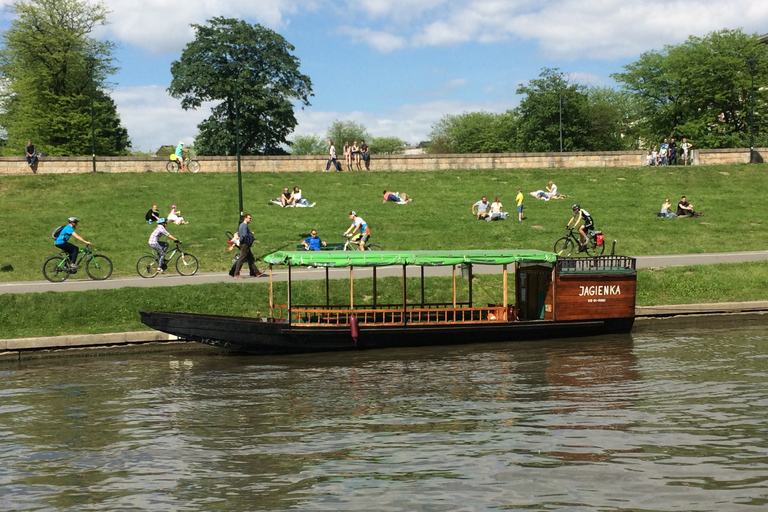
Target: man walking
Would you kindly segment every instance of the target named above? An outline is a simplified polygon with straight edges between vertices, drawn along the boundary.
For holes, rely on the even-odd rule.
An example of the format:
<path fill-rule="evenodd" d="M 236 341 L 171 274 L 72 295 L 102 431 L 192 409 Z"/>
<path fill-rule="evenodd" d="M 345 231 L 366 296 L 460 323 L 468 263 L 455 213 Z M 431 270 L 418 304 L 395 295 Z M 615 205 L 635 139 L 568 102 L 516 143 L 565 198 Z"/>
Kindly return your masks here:
<path fill-rule="evenodd" d="M 255 263 L 255 259 L 251 251 L 251 247 L 255 240 L 254 235 L 249 229 L 249 225 L 252 219 L 251 214 L 245 214 L 243 220 L 238 229 L 238 234 L 240 242 L 240 253 L 234 269 L 234 278 L 239 279 L 244 278 L 239 274 L 243 265 L 247 260 L 250 270 L 251 276 L 257 277 L 263 273 L 258 270 Z"/>

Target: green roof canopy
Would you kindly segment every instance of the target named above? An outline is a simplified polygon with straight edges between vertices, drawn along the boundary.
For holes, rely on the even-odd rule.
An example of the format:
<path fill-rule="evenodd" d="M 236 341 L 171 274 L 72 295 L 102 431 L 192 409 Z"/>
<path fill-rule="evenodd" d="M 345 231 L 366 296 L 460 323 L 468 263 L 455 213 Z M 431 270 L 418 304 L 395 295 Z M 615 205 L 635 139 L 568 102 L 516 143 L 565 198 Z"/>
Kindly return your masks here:
<path fill-rule="evenodd" d="M 455 265 L 465 263 L 492 265 L 500 265 L 518 262 L 554 262 L 558 259 L 556 253 L 535 250 L 447 250 L 445 251 L 298 251 L 294 252 L 278 251 L 265 257 L 264 261 L 270 264 L 298 266 L 341 267 L 364 267 L 397 265 L 438 266 Z"/>

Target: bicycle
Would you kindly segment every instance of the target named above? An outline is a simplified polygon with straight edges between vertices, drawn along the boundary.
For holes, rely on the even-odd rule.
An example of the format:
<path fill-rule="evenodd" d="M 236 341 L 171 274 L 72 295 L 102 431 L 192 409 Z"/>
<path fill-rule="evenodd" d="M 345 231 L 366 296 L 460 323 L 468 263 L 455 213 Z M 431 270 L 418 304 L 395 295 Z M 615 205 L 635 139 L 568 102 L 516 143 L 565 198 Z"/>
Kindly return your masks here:
<path fill-rule="evenodd" d="M 333 250 L 352 251 L 360 251 L 359 241 L 361 234 L 359 233 L 355 235 L 344 235 L 345 241 L 339 246 Z M 373 250 L 384 250 L 379 244 L 373 243 L 365 242 L 364 246 L 364 250 L 370 251 Z"/>
<path fill-rule="evenodd" d="M 195 274 L 198 269 L 198 261 L 196 257 L 189 253 L 182 251 L 180 247 L 180 242 L 176 242 L 175 247 L 169 255 L 166 255 L 165 262 L 162 269 L 159 264 L 159 256 L 156 254 L 143 256 L 137 261 L 136 268 L 139 275 L 144 278 L 152 278 L 162 271 L 164 272 L 167 267 L 169 262 L 177 255 L 175 266 L 178 273 L 184 276 L 190 276 Z"/>
<path fill-rule="evenodd" d="M 175 154 L 171 154 L 171 160 L 167 163 L 166 168 L 167 172 L 176 173 L 180 171 L 180 165 Z M 200 165 L 197 160 L 193 160 L 189 157 L 184 159 L 187 172 L 196 173 L 200 171 Z"/>
<path fill-rule="evenodd" d="M 110 277 L 113 270 L 113 265 L 111 260 L 107 256 L 100 254 L 95 254 L 89 245 L 84 248 L 79 250 L 79 257 L 76 264 L 82 267 L 84 264 L 87 275 L 94 280 L 104 280 Z M 78 269 L 73 269 L 70 262 L 69 256 L 65 251 L 58 255 L 52 255 L 46 258 L 42 270 L 44 277 L 51 282 L 61 282 L 65 280 L 72 274 L 76 273 Z"/>
<path fill-rule="evenodd" d="M 563 257 L 569 257 L 576 247 L 583 247 L 583 251 L 589 256 L 599 256 L 603 254 L 605 247 L 603 240 L 602 231 L 588 231 L 588 241 L 582 246 L 580 238 L 573 234 L 574 228 L 566 228 L 568 231 L 568 235 L 562 237 L 555 242 L 554 247 L 554 252 Z"/>

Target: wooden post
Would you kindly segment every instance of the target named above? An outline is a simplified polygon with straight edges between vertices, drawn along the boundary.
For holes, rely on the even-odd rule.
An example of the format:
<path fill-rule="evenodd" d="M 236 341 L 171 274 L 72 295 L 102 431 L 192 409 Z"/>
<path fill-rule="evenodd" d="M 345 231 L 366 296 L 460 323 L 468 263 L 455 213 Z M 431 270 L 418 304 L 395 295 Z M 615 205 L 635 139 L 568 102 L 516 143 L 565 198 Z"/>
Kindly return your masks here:
<path fill-rule="evenodd" d="M 291 283 L 292 277 L 290 260 L 288 266 L 288 271 L 287 294 L 288 316 L 287 318 L 289 327 L 292 322 L 292 317 L 291 319 L 292 314 L 291 293 Z"/>
<path fill-rule="evenodd" d="M 325 266 L 325 274 L 326 294 L 326 305 L 328 308 L 330 304 L 329 295 L 329 267 Z"/>
<path fill-rule="evenodd" d="M 424 267 L 420 265 L 421 277 L 421 307 L 424 308 L 425 302 L 425 292 L 424 277 L 425 279 L 424 271 Z"/>
<path fill-rule="evenodd" d="M 503 264 L 503 300 L 504 312 L 502 318 L 503 320 L 507 320 L 508 308 L 508 292 L 507 288 L 508 284 L 508 277 L 507 264 Z"/>
<path fill-rule="evenodd" d="M 472 308 L 473 306 L 473 270 L 472 263 L 468 263 L 468 267 L 469 289 L 469 307 Z"/>
<path fill-rule="evenodd" d="M 376 309 L 377 301 L 377 267 L 374 266 L 372 270 L 373 270 L 373 309 Z"/>
<path fill-rule="evenodd" d="M 354 290 L 353 279 L 354 273 L 353 268 L 354 267 L 350 266 L 350 309 L 351 311 L 354 307 Z"/>
<path fill-rule="evenodd" d="M 402 324 L 405 325 L 406 323 L 406 265 L 403 265 L 402 270 L 402 301 Z"/>
<path fill-rule="evenodd" d="M 456 265 L 452 265 L 452 300 L 453 304 L 452 305 L 455 310 L 456 306 Z"/>
<path fill-rule="evenodd" d="M 273 283 L 273 266 L 271 263 L 269 266 L 269 308 L 270 314 L 269 312 L 270 319 L 274 317 L 273 310 L 274 306 Z"/>

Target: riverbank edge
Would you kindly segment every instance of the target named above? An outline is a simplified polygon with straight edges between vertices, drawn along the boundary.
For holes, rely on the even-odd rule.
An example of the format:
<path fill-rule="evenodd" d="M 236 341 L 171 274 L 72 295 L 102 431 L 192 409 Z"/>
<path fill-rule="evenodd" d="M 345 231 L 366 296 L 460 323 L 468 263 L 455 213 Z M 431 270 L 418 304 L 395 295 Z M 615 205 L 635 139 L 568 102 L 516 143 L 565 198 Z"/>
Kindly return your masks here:
<path fill-rule="evenodd" d="M 0 339 L 0 362 L 15 361 L 50 357 L 79 355 L 90 356 L 107 353 L 112 354 L 128 351 L 158 352 L 172 350 L 219 350 L 214 348 L 181 339 L 176 336 L 157 331 L 130 331 L 132 332 L 71 335 L 8 339 Z M 690 304 L 647 306 L 636 306 L 636 322 L 633 331 L 643 331 L 659 325 L 654 320 L 667 320 L 665 327 L 682 326 L 699 316 L 724 315 L 760 315 L 768 313 L 768 300 L 754 301 Z"/>

